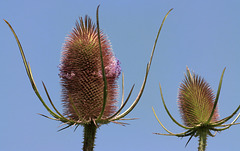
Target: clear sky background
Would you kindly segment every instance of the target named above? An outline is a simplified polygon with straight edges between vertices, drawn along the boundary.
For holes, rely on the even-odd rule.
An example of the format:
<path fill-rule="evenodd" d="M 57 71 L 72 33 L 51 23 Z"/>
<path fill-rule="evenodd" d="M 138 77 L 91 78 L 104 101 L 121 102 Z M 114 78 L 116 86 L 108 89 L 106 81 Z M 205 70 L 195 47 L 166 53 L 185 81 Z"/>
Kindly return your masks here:
<path fill-rule="evenodd" d="M 158 83 L 161 82 L 166 103 L 173 116 L 182 123 L 177 104 L 177 95 L 179 86 L 184 77 L 186 66 L 205 78 L 216 93 L 222 70 L 226 67 L 219 103 L 219 111 L 221 119 L 228 116 L 235 110 L 240 103 L 239 92 L 240 78 L 240 1 L 236 0 L 221 1 L 215 0 L 198 2 L 190 0 L 95 0 L 88 1 L 84 0 L 43 0 L 39 1 L 25 0 L 0 0 L 0 77 L 1 81 L 0 90 L 0 113 L 1 117 L 0 126 L 0 151 L 74 151 L 81 150 L 83 138 L 83 128 L 79 127 L 75 133 L 73 127 L 58 133 L 60 123 L 41 117 L 37 113 L 49 115 L 35 95 L 32 89 L 23 65 L 16 42 L 9 28 L 3 19 L 9 20 L 19 37 L 27 58 L 30 63 L 35 81 L 42 96 L 48 102 L 40 81 L 44 81 L 57 108 L 61 111 L 61 89 L 58 76 L 61 50 L 66 36 L 73 28 L 78 17 L 88 14 L 95 21 L 96 8 L 100 3 L 100 26 L 110 39 L 115 54 L 121 62 L 121 66 L 125 76 L 125 93 L 129 92 L 131 86 L 136 83 L 134 92 L 127 107 L 135 100 L 143 80 L 146 68 L 158 29 L 164 16 L 170 8 L 174 8 L 166 20 L 157 46 L 145 91 L 138 105 L 127 117 L 140 119 L 131 121 L 126 127 L 111 123 L 98 128 L 95 151 L 102 151 L 184 151 L 190 151 L 197 150 L 197 138 L 193 138 L 185 149 L 188 138 L 154 135 L 153 132 L 165 133 L 155 118 L 151 108 L 154 106 L 158 116 L 166 127 L 173 132 L 180 132 L 184 130 L 174 124 L 166 113 L 161 102 Z M 228 150 L 239 151 L 240 126 L 234 126 L 227 130 L 219 133 L 213 138 L 209 136 L 207 150 L 212 151 L 224 151 Z M 121 83 L 121 77 L 118 82 Z"/>

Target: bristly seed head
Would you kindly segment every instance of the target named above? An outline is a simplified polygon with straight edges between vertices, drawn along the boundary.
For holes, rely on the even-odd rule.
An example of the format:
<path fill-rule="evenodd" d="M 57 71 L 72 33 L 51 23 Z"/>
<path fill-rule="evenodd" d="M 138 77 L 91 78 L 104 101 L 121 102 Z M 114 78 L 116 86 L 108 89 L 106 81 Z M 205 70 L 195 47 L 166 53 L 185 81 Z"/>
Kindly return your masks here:
<path fill-rule="evenodd" d="M 75 27 L 68 37 L 66 42 L 64 46 L 64 50 L 62 53 L 62 58 L 60 66 L 60 74 L 62 89 L 62 99 L 64 106 L 64 113 L 69 117 L 74 120 L 78 120 L 80 115 L 82 119 L 86 120 L 95 119 L 98 117 L 102 109 L 103 103 L 103 91 L 104 83 L 102 75 L 102 70 L 100 53 L 97 30 L 96 26 L 92 22 L 90 18 L 86 16 L 84 21 L 81 17 L 79 22 L 77 22 Z M 120 64 L 118 59 L 114 55 L 112 51 L 110 43 L 106 36 L 101 31 L 100 33 L 101 45 L 102 49 L 103 61 L 105 67 L 105 71 L 107 82 L 107 88 L 108 93 L 106 105 L 104 112 L 103 117 L 107 117 L 111 115 L 115 112 L 116 108 L 115 104 L 118 93 L 118 89 L 117 80 L 121 72 Z M 76 113 L 71 102 L 73 102 L 76 109 L 79 113 Z M 72 101 L 69 100 L 70 97 Z"/>
<path fill-rule="evenodd" d="M 182 115 L 182 119 L 183 119 L 185 125 L 190 127 L 195 126 L 199 124 L 202 124 L 207 123 L 213 108 L 215 99 L 215 96 L 210 86 L 204 79 L 199 76 L 194 74 L 192 76 L 188 68 L 187 69 L 187 75 L 185 75 L 185 79 L 183 81 L 180 86 L 178 97 L 178 102 L 180 111 Z M 217 108 L 216 108 L 212 118 L 210 122 L 215 122 L 218 120 L 219 116 Z"/>

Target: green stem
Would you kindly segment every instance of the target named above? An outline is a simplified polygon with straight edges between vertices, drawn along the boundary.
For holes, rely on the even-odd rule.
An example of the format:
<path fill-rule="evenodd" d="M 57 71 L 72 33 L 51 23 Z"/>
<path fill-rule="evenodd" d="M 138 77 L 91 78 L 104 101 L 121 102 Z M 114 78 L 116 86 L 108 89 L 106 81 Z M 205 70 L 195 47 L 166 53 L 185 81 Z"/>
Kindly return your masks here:
<path fill-rule="evenodd" d="M 91 121 L 90 124 L 85 124 L 84 127 L 84 138 L 83 147 L 83 151 L 93 151 L 93 149 L 95 145 L 94 143 L 96 134 L 97 126 L 93 123 L 95 122 Z"/>
<path fill-rule="evenodd" d="M 198 151 L 205 151 L 207 144 L 207 129 L 204 128 L 200 130 L 199 135 L 199 144 Z"/>

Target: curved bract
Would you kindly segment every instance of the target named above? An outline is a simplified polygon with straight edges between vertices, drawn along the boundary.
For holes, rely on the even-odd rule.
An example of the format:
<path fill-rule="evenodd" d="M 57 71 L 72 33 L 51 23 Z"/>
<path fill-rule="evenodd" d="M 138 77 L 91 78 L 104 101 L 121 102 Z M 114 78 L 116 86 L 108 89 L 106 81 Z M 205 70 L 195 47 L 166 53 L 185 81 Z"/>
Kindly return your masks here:
<path fill-rule="evenodd" d="M 159 84 L 163 104 L 165 109 L 167 113 L 174 123 L 183 128 L 187 131 L 180 133 L 175 133 L 170 132 L 166 127 L 165 128 L 157 116 L 155 112 L 154 108 L 152 108 L 155 116 L 159 123 L 168 134 L 156 133 L 154 134 L 163 135 L 183 137 L 190 136 L 190 137 L 186 145 L 187 145 L 193 136 L 199 137 L 199 144 L 198 151 L 205 151 L 207 143 L 207 136 L 215 137 L 217 131 L 218 132 L 225 130 L 229 128 L 233 125 L 240 124 L 240 123 L 235 123 L 239 117 L 240 112 L 236 117 L 230 124 L 224 124 L 229 120 L 235 115 L 236 115 L 240 108 L 240 104 L 238 107 L 231 115 L 218 121 L 218 117 L 217 106 L 219 97 L 222 84 L 223 76 L 225 71 L 225 67 L 221 76 L 216 97 L 214 95 L 211 89 L 209 84 L 202 78 L 195 74 L 191 74 L 187 67 L 187 73 L 183 82 L 180 86 L 178 100 L 180 110 L 185 125 L 183 125 L 177 122 L 172 116 L 167 108 L 163 97 L 161 85 Z M 215 134 L 212 134 L 212 130 Z"/>
<path fill-rule="evenodd" d="M 117 120 L 131 120 L 123 118 L 132 111 L 139 101 L 141 97 L 145 87 L 150 68 L 152 61 L 153 56 L 156 46 L 159 35 L 165 20 L 168 15 L 172 9 L 170 9 L 164 18 L 158 32 L 152 51 L 150 59 L 147 65 L 146 72 L 141 88 L 135 100 L 132 104 L 127 110 L 122 113 L 121 112 L 126 105 L 130 97 L 134 87 L 134 84 L 125 101 L 124 100 L 124 77 L 122 74 L 122 102 L 120 108 L 116 111 L 109 109 L 109 95 L 111 95 L 108 89 L 109 85 L 109 74 L 113 74 L 106 70 L 110 67 L 111 63 L 105 61 L 105 56 L 106 57 L 104 49 L 106 49 L 105 45 L 103 44 L 104 38 L 100 30 L 99 25 L 99 19 L 98 14 L 99 6 L 98 6 L 96 14 L 97 25 L 96 30 L 97 34 L 90 38 L 91 40 L 95 39 L 94 44 L 96 44 L 96 39 L 98 42 L 98 46 L 94 45 L 92 47 L 98 47 L 100 59 L 98 65 L 100 70 L 96 70 L 96 76 L 100 76 L 102 79 L 101 84 L 102 82 L 102 97 L 100 95 L 99 98 L 104 98 L 100 104 L 103 107 L 97 107 L 99 111 L 94 112 L 94 116 L 90 116 L 86 119 L 82 112 L 79 111 L 79 104 L 76 103 L 75 97 L 75 93 L 71 93 L 68 91 L 63 91 L 65 92 L 64 96 L 67 101 L 67 106 L 71 109 L 64 114 L 62 114 L 57 110 L 52 101 L 46 87 L 42 81 L 43 86 L 49 101 L 51 105 L 54 110 L 49 107 L 42 98 L 38 90 L 33 78 L 30 66 L 24 54 L 24 52 L 20 42 L 15 32 L 10 24 L 5 20 L 3 20 L 7 23 L 15 37 L 22 57 L 27 74 L 33 89 L 35 93 L 45 108 L 50 113 L 52 117 L 40 114 L 45 117 L 53 120 L 60 121 L 65 125 L 66 124 L 67 126 L 59 130 L 60 131 L 71 126 L 76 126 L 76 129 L 80 125 L 87 125 L 93 123 L 97 126 L 111 122 L 112 122 L 124 125 L 125 123 L 120 122 Z M 69 82 L 68 80 L 74 77 L 76 73 L 70 72 L 68 70 L 70 66 L 66 66 L 61 68 L 63 72 L 59 75 L 66 80 L 63 82 Z M 88 29 L 85 30 L 91 30 L 90 26 L 92 26 L 91 22 L 86 21 L 85 24 L 80 18 L 80 23 L 75 29 L 83 27 Z M 72 36 L 76 35 L 79 30 L 75 30 L 75 32 Z M 66 55 L 62 62 L 67 61 Z M 69 111 L 71 116 L 65 116 Z M 84 41 L 79 41 L 79 43 L 84 43 Z M 71 41 L 67 44 L 71 43 Z M 92 54 L 88 55 L 91 56 Z"/>

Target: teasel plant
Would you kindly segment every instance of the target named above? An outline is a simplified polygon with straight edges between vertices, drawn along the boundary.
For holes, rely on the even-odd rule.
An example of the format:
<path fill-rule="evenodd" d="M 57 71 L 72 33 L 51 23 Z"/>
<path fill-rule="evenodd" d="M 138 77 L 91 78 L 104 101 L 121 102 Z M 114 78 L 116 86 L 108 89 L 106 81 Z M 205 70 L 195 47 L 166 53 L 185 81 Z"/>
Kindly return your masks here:
<path fill-rule="evenodd" d="M 139 101 L 143 93 L 146 83 L 152 61 L 153 56 L 160 32 L 166 18 L 172 9 L 170 9 L 164 18 L 158 31 L 157 35 L 151 54 L 149 61 L 146 68 L 146 73 L 140 90 L 135 100 L 128 109 L 123 112 L 122 111 L 126 105 L 133 91 L 134 85 L 132 87 L 125 101 L 124 100 L 124 75 L 122 72 L 122 96 L 120 108 L 117 110 L 116 101 L 118 94 L 118 87 L 117 82 L 118 78 L 121 73 L 121 69 L 119 61 L 113 54 L 110 43 L 106 36 L 99 27 L 99 5 L 96 12 L 96 17 L 97 25 L 94 25 L 89 17 L 79 18 L 79 22 L 77 22 L 75 27 L 68 37 L 64 45 L 60 66 L 60 75 L 62 90 L 63 114 L 56 108 L 52 101 L 44 83 L 42 82 L 45 92 L 51 105 L 51 109 L 44 101 L 39 92 L 35 83 L 30 65 L 27 60 L 20 42 L 15 32 L 10 24 L 5 20 L 12 32 L 17 42 L 29 80 L 35 93 L 42 104 L 51 116 L 40 114 L 44 117 L 61 122 L 65 126 L 58 131 L 60 131 L 70 127 L 75 127 L 74 131 L 80 126 L 84 126 L 84 132 L 83 151 L 93 151 L 95 144 L 94 144 L 97 128 L 104 124 L 107 124 L 111 122 L 123 125 L 128 124 L 121 121 L 126 120 L 131 120 L 136 118 L 128 119 L 124 117 L 129 114 L 135 107 Z"/>
<path fill-rule="evenodd" d="M 168 134 L 158 133 L 153 134 L 170 136 L 185 137 L 190 136 L 190 137 L 185 146 L 185 148 L 193 136 L 199 138 L 198 143 L 198 151 L 205 151 L 207 144 L 207 137 L 209 136 L 214 137 L 218 131 L 219 132 L 229 129 L 233 125 L 240 124 L 236 122 L 240 115 L 240 112 L 233 121 L 229 124 L 224 124 L 236 115 L 240 108 L 240 104 L 237 108 L 232 114 L 220 120 L 219 119 L 219 115 L 217 107 L 221 88 L 222 84 L 223 77 L 226 67 L 223 71 L 220 80 L 216 96 L 213 91 L 209 84 L 205 80 L 205 79 L 195 74 L 195 73 L 192 74 L 187 66 L 187 72 L 183 81 L 180 85 L 178 96 L 178 105 L 184 124 L 180 124 L 170 113 L 168 109 L 164 100 L 161 85 L 159 84 L 162 102 L 167 113 L 171 120 L 180 127 L 187 131 L 180 133 L 173 133 L 163 126 L 156 113 L 153 107 L 152 108 L 154 114 L 157 120 L 162 127 Z"/>

